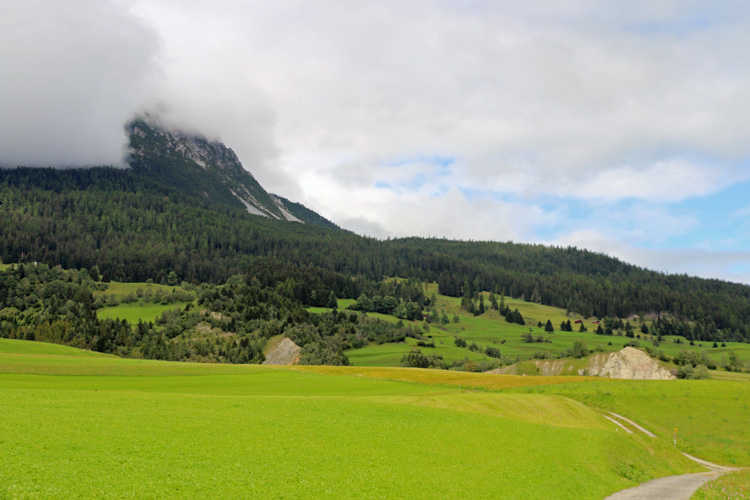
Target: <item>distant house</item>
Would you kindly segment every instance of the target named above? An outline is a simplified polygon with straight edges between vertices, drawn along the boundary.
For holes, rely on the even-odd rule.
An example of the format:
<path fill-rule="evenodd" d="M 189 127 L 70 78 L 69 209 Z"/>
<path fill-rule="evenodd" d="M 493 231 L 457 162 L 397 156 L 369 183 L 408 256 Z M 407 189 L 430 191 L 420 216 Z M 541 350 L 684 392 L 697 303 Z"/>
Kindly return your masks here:
<path fill-rule="evenodd" d="M 581 324 L 584 322 L 581 320 L 577 320 L 576 319 L 575 324 Z"/>
<path fill-rule="evenodd" d="M 599 321 L 596 321 L 592 322 L 592 324 L 600 324 L 600 322 Z"/>

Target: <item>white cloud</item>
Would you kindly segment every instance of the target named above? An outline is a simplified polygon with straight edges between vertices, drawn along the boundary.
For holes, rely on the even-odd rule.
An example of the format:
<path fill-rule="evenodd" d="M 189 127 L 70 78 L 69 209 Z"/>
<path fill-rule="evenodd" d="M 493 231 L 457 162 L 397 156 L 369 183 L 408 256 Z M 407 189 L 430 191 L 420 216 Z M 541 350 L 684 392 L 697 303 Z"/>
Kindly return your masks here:
<path fill-rule="evenodd" d="M 549 1 L 529 5 L 508 1 L 451 2 L 382 0 L 377 2 L 224 0 L 74 0 L 63 5 L 51 0 L 0 1 L 0 64 L 12 70 L 0 98 L 0 163 L 108 163 L 119 157 L 124 138 L 119 128 L 132 111 L 158 105 L 168 121 L 224 140 L 266 188 L 304 203 L 342 225 L 378 236 L 416 234 L 481 239 L 534 239 L 536 234 L 578 234 L 587 229 L 628 247 L 667 240 L 702 228 L 697 214 L 675 210 L 670 204 L 712 194 L 749 177 L 750 60 L 745 49 L 750 43 L 750 9 L 745 2 Z M 569 199 L 590 203 L 591 215 L 567 214 Z M 447 170 L 428 160 L 437 156 L 456 159 Z M 559 208 L 545 200 L 560 199 Z"/>
<path fill-rule="evenodd" d="M 294 160 L 305 156 L 326 157 L 332 170 L 346 165 L 352 175 L 365 175 L 384 158 L 439 154 L 461 158 L 465 184 L 516 193 L 559 193 L 571 187 L 614 192 L 608 184 L 622 184 L 621 175 L 646 178 L 642 183 L 661 186 L 674 172 L 665 166 L 681 164 L 692 170 L 711 170 L 715 179 L 700 183 L 702 190 L 718 189 L 735 179 L 731 166 L 747 156 L 749 63 L 737 48 L 750 41 L 747 7 L 737 2 L 718 7 L 707 2 L 669 3 L 656 7 L 650 2 L 546 2 L 543 7 L 525 8 L 513 2 L 438 3 L 432 2 L 268 2 L 151 0 L 138 2 L 138 11 L 156 25 L 165 39 L 169 76 L 196 102 L 211 94 L 231 96 L 232 101 L 194 115 L 209 123 L 211 112 L 226 117 L 234 111 L 261 117 L 259 127 L 249 118 L 215 121 L 206 127 L 226 140 L 244 136 L 247 141 L 232 144 L 251 169 L 274 190 L 284 191 L 304 167 Z M 674 200 L 696 195 L 696 185 L 678 181 L 666 191 L 644 190 L 646 199 Z M 256 164 L 259 149 L 278 153 L 278 170 L 269 161 Z M 712 167 L 690 162 L 692 157 L 708 158 Z M 273 127 L 271 137 L 261 133 L 264 126 Z M 694 27 L 703 18 L 708 25 Z M 262 119 L 267 110 L 273 120 Z"/>
<path fill-rule="evenodd" d="M 121 165 L 126 142 L 123 126 L 140 103 L 143 95 L 157 75 L 158 37 L 154 31 L 119 2 L 101 2 L 97 0 L 78 0 L 71 2 L 28 0 L 21 2 L 2 0 L 0 4 L 0 66 L 2 70 L 2 90 L 0 94 L 0 165 L 69 166 L 103 164 Z"/>

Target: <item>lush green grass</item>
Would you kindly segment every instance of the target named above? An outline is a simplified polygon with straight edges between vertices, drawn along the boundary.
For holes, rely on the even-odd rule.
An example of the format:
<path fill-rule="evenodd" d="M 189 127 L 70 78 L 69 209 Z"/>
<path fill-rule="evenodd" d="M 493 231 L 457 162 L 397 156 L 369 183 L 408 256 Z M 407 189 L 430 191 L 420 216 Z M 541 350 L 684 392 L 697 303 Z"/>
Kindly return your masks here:
<path fill-rule="evenodd" d="M 664 340 L 658 347 L 667 355 L 674 356 L 678 354 L 682 349 L 699 352 L 703 351 L 716 362 L 720 363 L 723 357 L 727 355 L 730 350 L 735 352 L 738 358 L 745 362 L 750 361 L 750 344 L 746 343 L 726 342 L 726 347 L 721 347 L 721 342 L 718 343 L 719 347 L 713 348 L 713 342 L 696 342 L 694 346 L 690 346 L 683 338 L 674 336 L 667 336 Z M 680 343 L 676 343 L 679 339 Z M 649 345 L 651 343 L 644 343 Z"/>
<path fill-rule="evenodd" d="M 712 370 L 710 373 L 711 378 L 715 380 L 741 381 L 750 381 L 750 373 L 729 372 L 716 370 Z"/>
<path fill-rule="evenodd" d="M 455 346 L 454 341 L 455 337 L 463 338 L 469 345 L 473 342 L 482 348 L 495 347 L 504 355 L 512 359 L 530 359 L 534 354 L 547 352 L 554 357 L 561 355 L 578 340 L 585 341 L 590 349 L 597 348 L 606 351 L 616 351 L 621 349 L 632 339 L 622 336 L 601 336 L 593 333 L 597 327 L 595 318 L 584 319 L 574 314 L 567 315 L 565 310 L 505 297 L 506 304 L 513 309 L 518 308 L 528 325 L 524 326 L 507 323 L 497 311 L 488 310 L 485 314 L 476 317 L 460 309 L 461 299 L 437 294 L 437 285 L 432 284 L 427 287 L 427 295 L 436 294 L 438 311 L 445 311 L 451 319 L 456 315 L 460 318 L 458 323 L 451 322 L 443 326 L 432 324 L 426 335 L 431 336 L 436 344 L 436 348 L 422 348 L 423 352 L 438 354 L 448 361 L 460 360 L 466 358 L 474 360 L 482 359 L 483 355 Z M 386 346 L 369 345 L 346 353 L 353 364 L 364 366 L 398 366 L 402 357 L 412 349 L 414 342 Z M 691 345 L 683 339 L 681 343 L 676 343 L 679 337 L 666 337 L 658 347 L 671 356 L 677 355 L 682 348 L 691 351 L 704 351 L 719 364 L 724 356 L 732 349 L 742 361 L 750 362 L 750 344 L 728 342 L 725 348 L 712 348 L 713 342 Z M 561 322 L 570 320 L 573 324 L 577 319 L 582 320 L 589 332 L 577 332 L 580 325 L 572 324 L 575 332 L 562 332 L 559 328 Z M 525 343 L 522 338 L 523 333 L 531 333 L 535 338 L 541 335 L 550 342 Z M 551 334 L 536 326 L 539 321 L 545 324 L 548 318 L 553 324 L 555 332 Z M 368 312 L 368 316 L 394 322 L 399 320 L 394 317 Z M 653 346 L 650 335 L 641 335 L 641 347 Z M 339 300 L 339 308 L 346 308 L 354 300 Z M 325 312 L 325 308 L 308 308 L 313 312 Z M 489 295 L 485 293 L 485 303 L 489 306 Z M 634 321 L 635 333 L 640 334 Z M 420 321 L 411 323 L 420 326 Z"/>
<path fill-rule="evenodd" d="M 42 342 L 32 342 L 19 340 L 0 338 L 0 353 L 5 354 L 17 354 L 35 356 L 44 356 L 48 355 L 65 356 L 78 356 L 117 359 L 113 356 L 106 354 L 78 349 L 62 345 Z M 31 359 L 26 356 L 26 360 Z"/>
<path fill-rule="evenodd" d="M 750 470 L 747 469 L 725 475 L 718 479 L 708 483 L 699 489 L 691 498 L 691 500 L 745 500 L 750 498 Z"/>
<path fill-rule="evenodd" d="M 517 389 L 539 393 L 553 393 L 576 399 L 591 407 L 614 411 L 634 420 L 664 439 L 671 440 L 676 427 L 678 448 L 690 454 L 725 465 L 740 466 L 750 466 L 750 383 L 716 380 L 636 381 L 612 380 L 601 379 L 587 382 Z"/>
<path fill-rule="evenodd" d="M 442 296 L 438 296 L 438 309 L 446 311 L 450 318 L 457 314 L 459 318 L 459 323 L 451 322 L 445 326 L 431 325 L 426 335 L 435 340 L 436 348 L 421 348 L 423 352 L 438 354 L 448 361 L 467 359 L 476 360 L 483 359 L 484 355 L 467 349 L 455 347 L 455 337 L 463 338 L 468 344 L 475 343 L 483 350 L 487 347 L 496 347 L 506 356 L 513 358 L 529 359 L 534 353 L 547 351 L 554 356 L 561 354 L 577 340 L 584 340 L 590 348 L 599 347 L 605 350 L 620 350 L 629 339 L 617 336 L 607 337 L 587 333 L 555 331 L 552 335 L 535 326 L 524 326 L 507 323 L 497 311 L 489 311 L 477 317 L 460 310 L 460 299 Z M 416 342 L 409 342 L 401 344 L 393 344 L 387 347 L 372 345 L 346 352 L 352 364 L 366 366 L 398 366 L 402 357 L 410 351 Z M 522 333 L 530 332 L 536 337 L 540 335 L 551 342 L 539 343 L 526 343 L 522 338 Z M 535 304 L 528 304 L 528 308 L 545 311 L 555 309 Z M 527 303 L 508 299 L 509 304 L 513 301 L 513 309 Z M 556 318 L 565 311 L 555 310 Z M 392 317 L 384 316 L 393 322 L 398 320 Z M 384 315 L 367 314 L 378 318 Z"/>
<path fill-rule="evenodd" d="M 577 400 L 592 408 L 619 413 L 636 421 L 667 442 L 674 438 L 674 428 L 678 429 L 677 447 L 681 450 L 704 459 L 731 466 L 750 466 L 750 398 L 750 383 L 747 378 L 739 381 L 711 380 L 638 381 L 615 380 L 592 377 L 537 377 L 481 374 L 435 370 L 423 370 L 400 368 L 364 368 L 310 367 L 305 369 L 322 373 L 341 374 L 442 385 L 493 391 L 556 394 Z"/>
<path fill-rule="evenodd" d="M 354 366 L 399 366 L 403 356 L 417 346 L 417 340 L 407 337 L 403 343 L 372 344 L 364 348 L 347 351 L 347 355 Z M 436 348 L 424 347 L 418 347 L 424 354 L 437 354 L 443 356 L 443 359 L 450 361 L 455 360 L 461 360 L 465 358 L 476 361 L 487 357 L 483 354 L 466 349 L 456 347 L 454 343 L 454 337 L 434 329 L 427 334 L 432 336 L 431 340 L 435 343 Z"/>
<path fill-rule="evenodd" d="M 14 264 L 10 264 L 0 263 L 0 271 L 4 271 L 12 267 L 13 265 Z"/>
<path fill-rule="evenodd" d="M 137 302 L 132 303 L 122 304 L 117 306 L 98 309 L 97 314 L 98 318 L 103 319 L 114 319 L 125 320 L 132 324 L 137 324 L 139 320 L 144 322 L 153 321 L 166 311 L 177 309 L 181 309 L 186 306 L 187 302 L 178 302 L 171 304 L 160 304 Z"/>
<path fill-rule="evenodd" d="M 43 344 L 31 343 L 26 349 L 3 341 L 0 345 L 0 445 L 0 498 L 320 498 L 450 498 L 601 499 L 610 493 L 656 476 L 698 470 L 667 442 L 615 431 L 607 421 L 580 403 L 557 395 L 458 391 L 453 377 L 463 380 L 519 381 L 533 377 L 510 377 L 423 370 L 361 368 L 229 366 L 143 361 L 75 355 L 71 351 L 35 352 Z"/>

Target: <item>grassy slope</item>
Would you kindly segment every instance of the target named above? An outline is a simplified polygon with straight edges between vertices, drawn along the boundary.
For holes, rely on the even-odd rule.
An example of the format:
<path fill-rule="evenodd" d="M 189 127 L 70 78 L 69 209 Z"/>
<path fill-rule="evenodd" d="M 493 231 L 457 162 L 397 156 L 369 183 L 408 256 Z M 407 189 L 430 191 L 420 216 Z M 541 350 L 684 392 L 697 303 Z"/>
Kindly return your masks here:
<path fill-rule="evenodd" d="M 447 360 L 460 360 L 464 358 L 475 360 L 482 359 L 482 354 L 455 347 L 454 337 L 461 337 L 470 344 L 474 342 L 481 347 L 497 347 L 504 355 L 514 358 L 529 359 L 534 353 L 547 351 L 554 356 L 561 354 L 577 340 L 584 340 L 590 348 L 600 347 L 604 350 L 613 351 L 621 349 L 630 339 L 623 336 L 599 336 L 594 334 L 596 318 L 583 319 L 573 314 L 567 317 L 564 310 L 534 303 L 525 302 L 506 297 L 506 304 L 512 309 L 518 308 L 526 320 L 527 326 L 508 324 L 497 311 L 489 311 L 482 315 L 475 317 L 460 309 L 460 299 L 437 294 L 437 286 L 433 284 L 428 287 L 428 295 L 435 293 L 439 311 L 445 311 L 451 319 L 455 313 L 459 316 L 459 322 L 440 327 L 432 325 L 426 335 L 431 335 L 436 344 L 436 348 L 419 348 L 425 353 L 440 354 Z M 402 357 L 417 344 L 409 338 L 405 344 L 372 345 L 346 352 L 350 360 L 356 366 L 399 366 Z M 741 360 L 750 361 L 750 344 L 728 343 L 726 348 L 711 348 L 712 343 L 692 346 L 685 342 L 679 344 L 673 343 L 678 337 L 668 337 L 659 346 L 667 355 L 675 355 L 682 349 L 699 351 L 704 349 L 718 364 L 726 352 L 733 349 Z M 560 322 L 581 319 L 589 331 L 585 333 L 575 332 L 561 332 L 559 328 Z M 550 343 L 524 343 L 520 335 L 530 331 L 534 336 L 543 335 Z M 550 335 L 535 325 L 540 321 L 545 324 L 549 318 L 557 331 Z M 369 316 L 391 321 L 399 321 L 395 317 L 369 313 Z M 339 300 L 339 307 L 344 308 L 355 301 L 349 300 Z M 651 346 L 652 342 L 641 339 L 641 346 Z M 324 312 L 324 308 L 310 308 L 314 312 Z M 488 294 L 485 294 L 485 303 L 489 305 Z M 580 325 L 573 325 L 576 330 Z"/>
<path fill-rule="evenodd" d="M 560 395 L 583 402 L 586 406 L 604 411 L 613 411 L 635 420 L 664 440 L 672 442 L 675 427 L 678 429 L 678 449 L 717 463 L 733 466 L 750 466 L 750 406 L 750 386 L 747 379 L 736 381 L 714 380 L 632 381 L 583 377 L 533 377 L 397 368 L 370 368 L 306 367 L 305 369 L 323 373 L 346 373 L 355 376 L 433 384 L 450 385 L 482 390 Z"/>
<path fill-rule="evenodd" d="M 601 380 L 583 384 L 569 384 L 557 385 L 552 389 L 537 387 L 528 390 L 535 392 L 551 392 L 581 401 L 589 406 L 617 412 L 631 418 L 664 439 L 672 439 L 676 427 L 678 434 L 678 445 L 683 451 L 717 463 L 729 465 L 750 465 L 750 428 L 747 424 L 750 420 L 750 383 L 714 380 L 660 381 L 609 381 Z"/>
<path fill-rule="evenodd" d="M 750 498 L 750 469 L 745 469 L 724 476 L 701 487 L 691 498 L 691 500 L 741 500 Z"/>
<path fill-rule="evenodd" d="M 0 338 L 0 353 L 7 355 L 22 355 L 47 356 L 64 356 L 68 357 L 73 356 L 88 357 L 105 358 L 114 359 L 115 357 L 110 355 L 96 352 L 83 350 L 56 344 L 41 342 L 35 343 L 27 341 L 11 339 Z"/>
<path fill-rule="evenodd" d="M 101 319 L 114 319 L 125 320 L 132 324 L 137 324 L 139 320 L 144 322 L 153 321 L 160 316 L 163 312 L 180 308 L 184 308 L 187 302 L 176 302 L 172 304 L 146 303 L 142 301 L 130 303 L 124 303 L 117 306 L 101 308 L 97 310 L 97 316 Z M 100 295 L 104 294 L 122 297 L 126 296 L 132 293 L 136 293 L 140 290 L 144 291 L 148 290 L 154 293 L 160 290 L 170 293 L 176 289 L 180 289 L 180 286 L 172 286 L 141 282 L 125 283 L 112 281 L 108 284 L 108 288 L 103 291 L 95 291 L 93 295 Z"/>
<path fill-rule="evenodd" d="M 577 402 L 554 395 L 462 392 L 451 386 L 453 376 L 492 380 L 496 386 L 531 377 L 506 377 L 421 370 L 378 369 L 279 368 L 137 361 L 106 357 L 72 355 L 74 350 L 36 353 L 37 342 L 24 347 L 0 341 L 0 445 L 0 498 L 122 497 L 331 498 L 448 498 L 599 499 L 611 492 L 655 476 L 696 469 L 665 442 L 613 431 L 608 422 Z M 421 379 L 422 383 L 373 379 L 379 376 Z"/>
<path fill-rule="evenodd" d="M 166 311 L 185 308 L 186 302 L 178 302 L 171 304 L 159 304 L 136 302 L 135 303 L 121 304 L 117 306 L 102 308 L 97 310 L 97 317 L 101 319 L 113 319 L 126 320 L 132 324 L 137 324 L 139 320 L 144 322 L 153 321 Z"/>

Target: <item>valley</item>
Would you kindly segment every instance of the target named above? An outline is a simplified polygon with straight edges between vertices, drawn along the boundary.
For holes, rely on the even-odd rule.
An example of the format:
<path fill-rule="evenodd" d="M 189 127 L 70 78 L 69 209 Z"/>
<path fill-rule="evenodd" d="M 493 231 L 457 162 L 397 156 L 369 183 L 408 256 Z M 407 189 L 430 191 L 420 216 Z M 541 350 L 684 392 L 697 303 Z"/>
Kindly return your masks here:
<path fill-rule="evenodd" d="M 682 452 L 741 470 L 706 486 L 706 495 L 720 487 L 739 493 L 747 487 L 750 360 L 750 286 L 652 271 L 586 249 L 491 241 L 453 241 L 442 238 L 370 238 L 349 232 L 302 205 L 264 190 L 226 145 L 195 134 L 164 129 L 146 116 L 130 123 L 129 169 L 0 169 L 0 420 L 0 498 L 440 498 L 599 499 L 653 479 L 704 470 Z M 655 433 L 650 437 L 615 413 Z"/>

